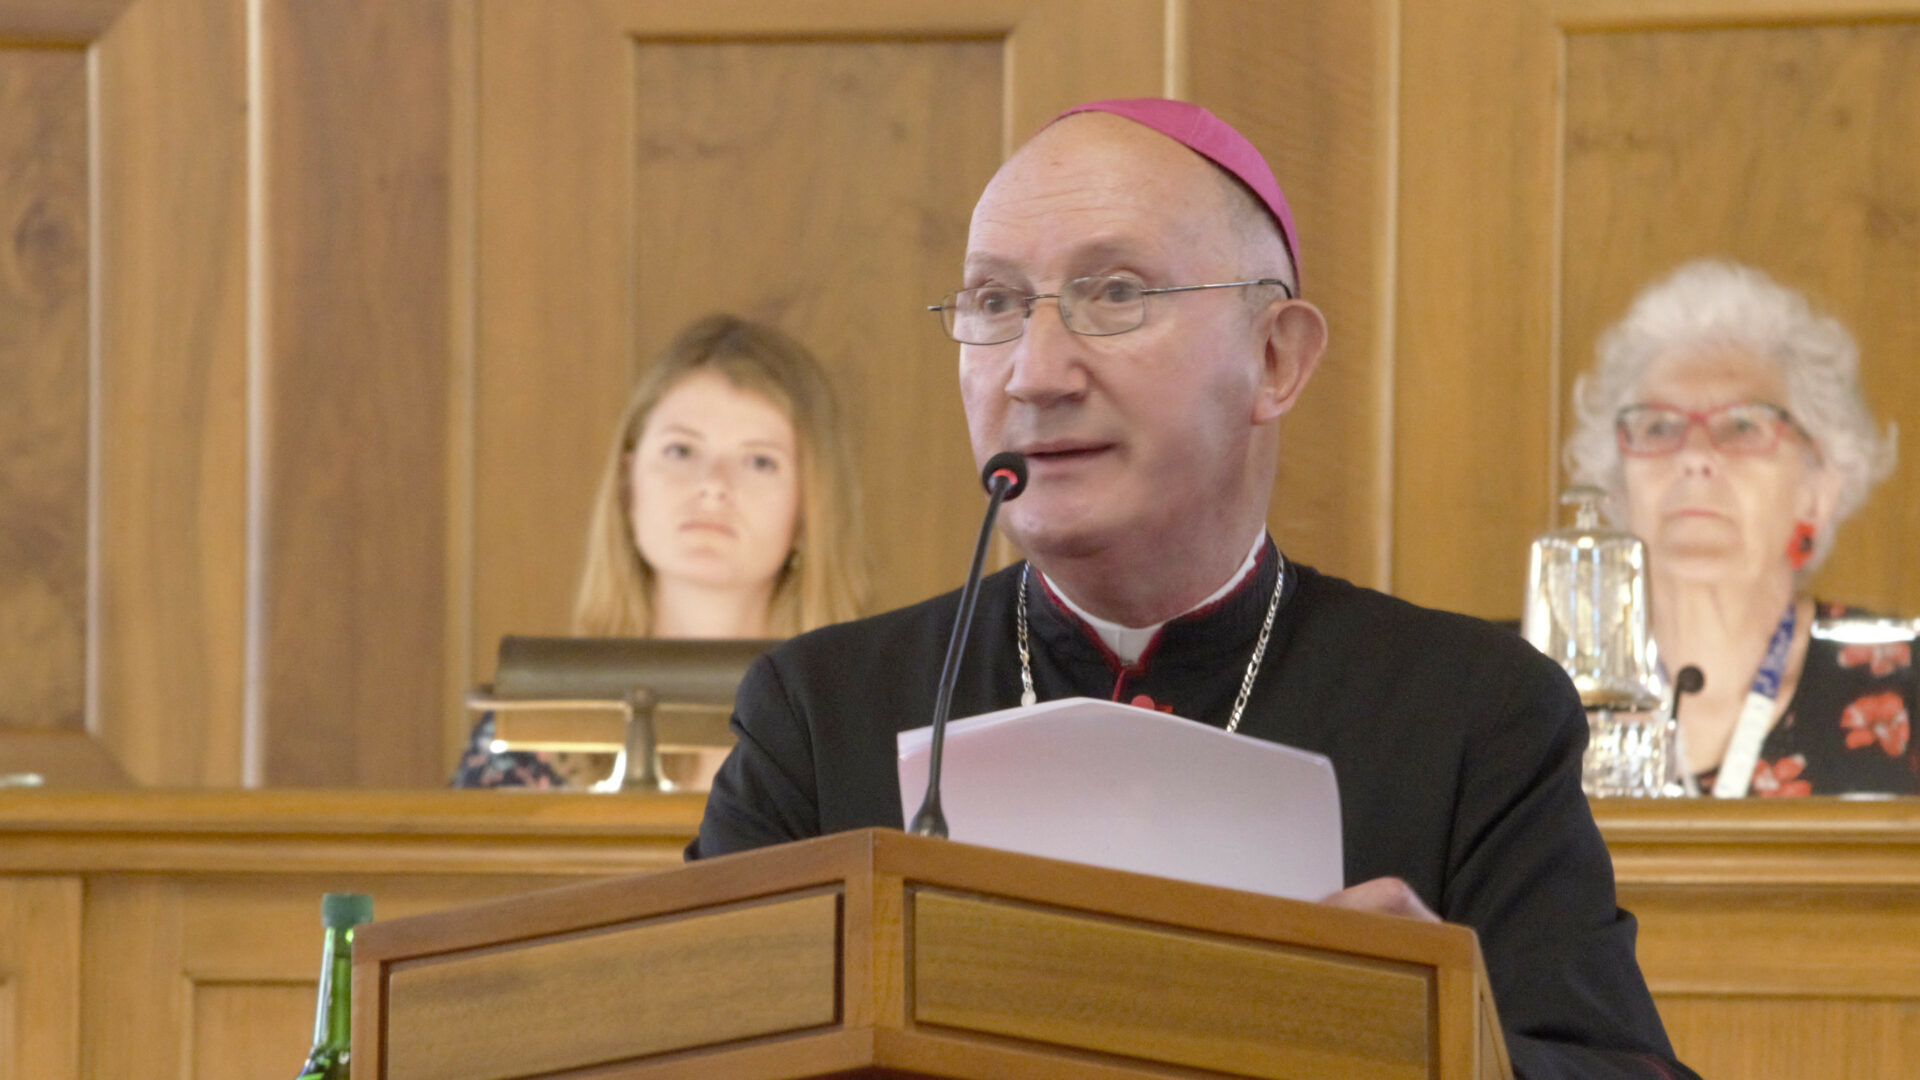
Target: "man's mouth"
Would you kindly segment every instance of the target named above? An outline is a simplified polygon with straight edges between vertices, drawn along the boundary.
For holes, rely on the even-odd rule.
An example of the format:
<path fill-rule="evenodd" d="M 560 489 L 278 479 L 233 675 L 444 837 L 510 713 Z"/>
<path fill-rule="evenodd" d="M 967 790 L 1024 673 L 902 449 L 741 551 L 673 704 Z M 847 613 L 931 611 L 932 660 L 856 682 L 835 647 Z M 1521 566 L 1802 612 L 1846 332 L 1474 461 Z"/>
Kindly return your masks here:
<path fill-rule="evenodd" d="M 1032 463 L 1067 462 L 1089 458 L 1112 448 L 1113 443 L 1076 440 L 1055 440 L 1032 444 L 1021 451 Z"/>

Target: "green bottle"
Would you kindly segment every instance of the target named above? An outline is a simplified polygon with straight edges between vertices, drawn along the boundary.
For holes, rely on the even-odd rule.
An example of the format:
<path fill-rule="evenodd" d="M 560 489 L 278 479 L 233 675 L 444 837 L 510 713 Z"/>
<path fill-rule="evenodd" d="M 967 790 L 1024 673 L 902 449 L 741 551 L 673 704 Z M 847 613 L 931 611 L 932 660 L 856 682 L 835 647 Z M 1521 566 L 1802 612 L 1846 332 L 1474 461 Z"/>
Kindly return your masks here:
<path fill-rule="evenodd" d="M 313 1046 L 296 1080 L 350 1080 L 350 994 L 353 928 L 372 919 L 372 898 L 364 894 L 328 893 L 322 899 L 322 923 L 325 930 L 323 958 L 320 976 Z"/>

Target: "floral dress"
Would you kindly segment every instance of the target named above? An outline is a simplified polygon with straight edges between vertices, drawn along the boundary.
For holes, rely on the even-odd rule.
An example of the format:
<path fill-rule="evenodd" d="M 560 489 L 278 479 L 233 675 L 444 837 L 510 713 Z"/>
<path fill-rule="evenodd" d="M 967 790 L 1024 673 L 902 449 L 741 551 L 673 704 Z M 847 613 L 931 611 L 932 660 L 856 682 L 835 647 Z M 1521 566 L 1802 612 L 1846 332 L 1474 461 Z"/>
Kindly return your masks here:
<path fill-rule="evenodd" d="M 1853 793 L 1920 794 L 1920 752 L 1911 735 L 1912 718 L 1920 705 L 1920 681 L 1916 677 L 1912 643 L 1849 644 L 1814 639 L 1809 642 L 1801 677 L 1789 705 L 1763 742 L 1749 792 L 1755 797 L 1788 797 Z M 1826 603 L 1817 604 L 1818 617 L 1861 616 L 1865 612 Z M 1716 769 L 1698 776 L 1702 791 L 1711 789 Z"/>

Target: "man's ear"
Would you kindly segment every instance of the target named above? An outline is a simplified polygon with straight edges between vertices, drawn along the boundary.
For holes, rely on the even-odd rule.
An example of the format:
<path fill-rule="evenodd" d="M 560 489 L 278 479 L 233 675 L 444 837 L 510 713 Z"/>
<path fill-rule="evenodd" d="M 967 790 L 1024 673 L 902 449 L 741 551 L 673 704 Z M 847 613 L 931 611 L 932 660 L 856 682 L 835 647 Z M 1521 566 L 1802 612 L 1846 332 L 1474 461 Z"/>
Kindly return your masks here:
<path fill-rule="evenodd" d="M 1267 331 L 1261 376 L 1256 395 L 1253 422 L 1259 424 L 1271 422 L 1291 410 L 1318 365 L 1326 347 L 1328 330 L 1324 316 L 1312 303 L 1302 300 L 1287 300 L 1269 308 L 1262 316 Z"/>

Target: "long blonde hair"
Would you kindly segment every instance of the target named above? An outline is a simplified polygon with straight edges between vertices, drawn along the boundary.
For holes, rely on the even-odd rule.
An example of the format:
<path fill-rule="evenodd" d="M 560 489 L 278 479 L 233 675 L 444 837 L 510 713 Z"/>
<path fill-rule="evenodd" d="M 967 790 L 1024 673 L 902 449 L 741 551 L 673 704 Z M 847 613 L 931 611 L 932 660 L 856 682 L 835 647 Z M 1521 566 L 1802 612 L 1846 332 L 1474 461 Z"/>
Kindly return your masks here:
<path fill-rule="evenodd" d="M 858 615 L 867 598 L 869 586 L 862 543 L 857 482 L 834 395 L 822 369 L 804 345 L 774 327 L 718 313 L 695 321 L 679 333 L 637 383 L 625 407 L 600 477 L 588 529 L 585 559 L 574 605 L 572 632 L 590 636 L 647 636 L 652 632 L 654 571 L 641 559 L 631 523 L 627 455 L 634 450 L 652 408 L 688 375 L 704 371 L 719 373 L 736 387 L 764 395 L 787 415 L 795 430 L 800 504 L 791 557 L 779 572 L 769 604 L 769 626 L 775 635 L 786 636 Z"/>

